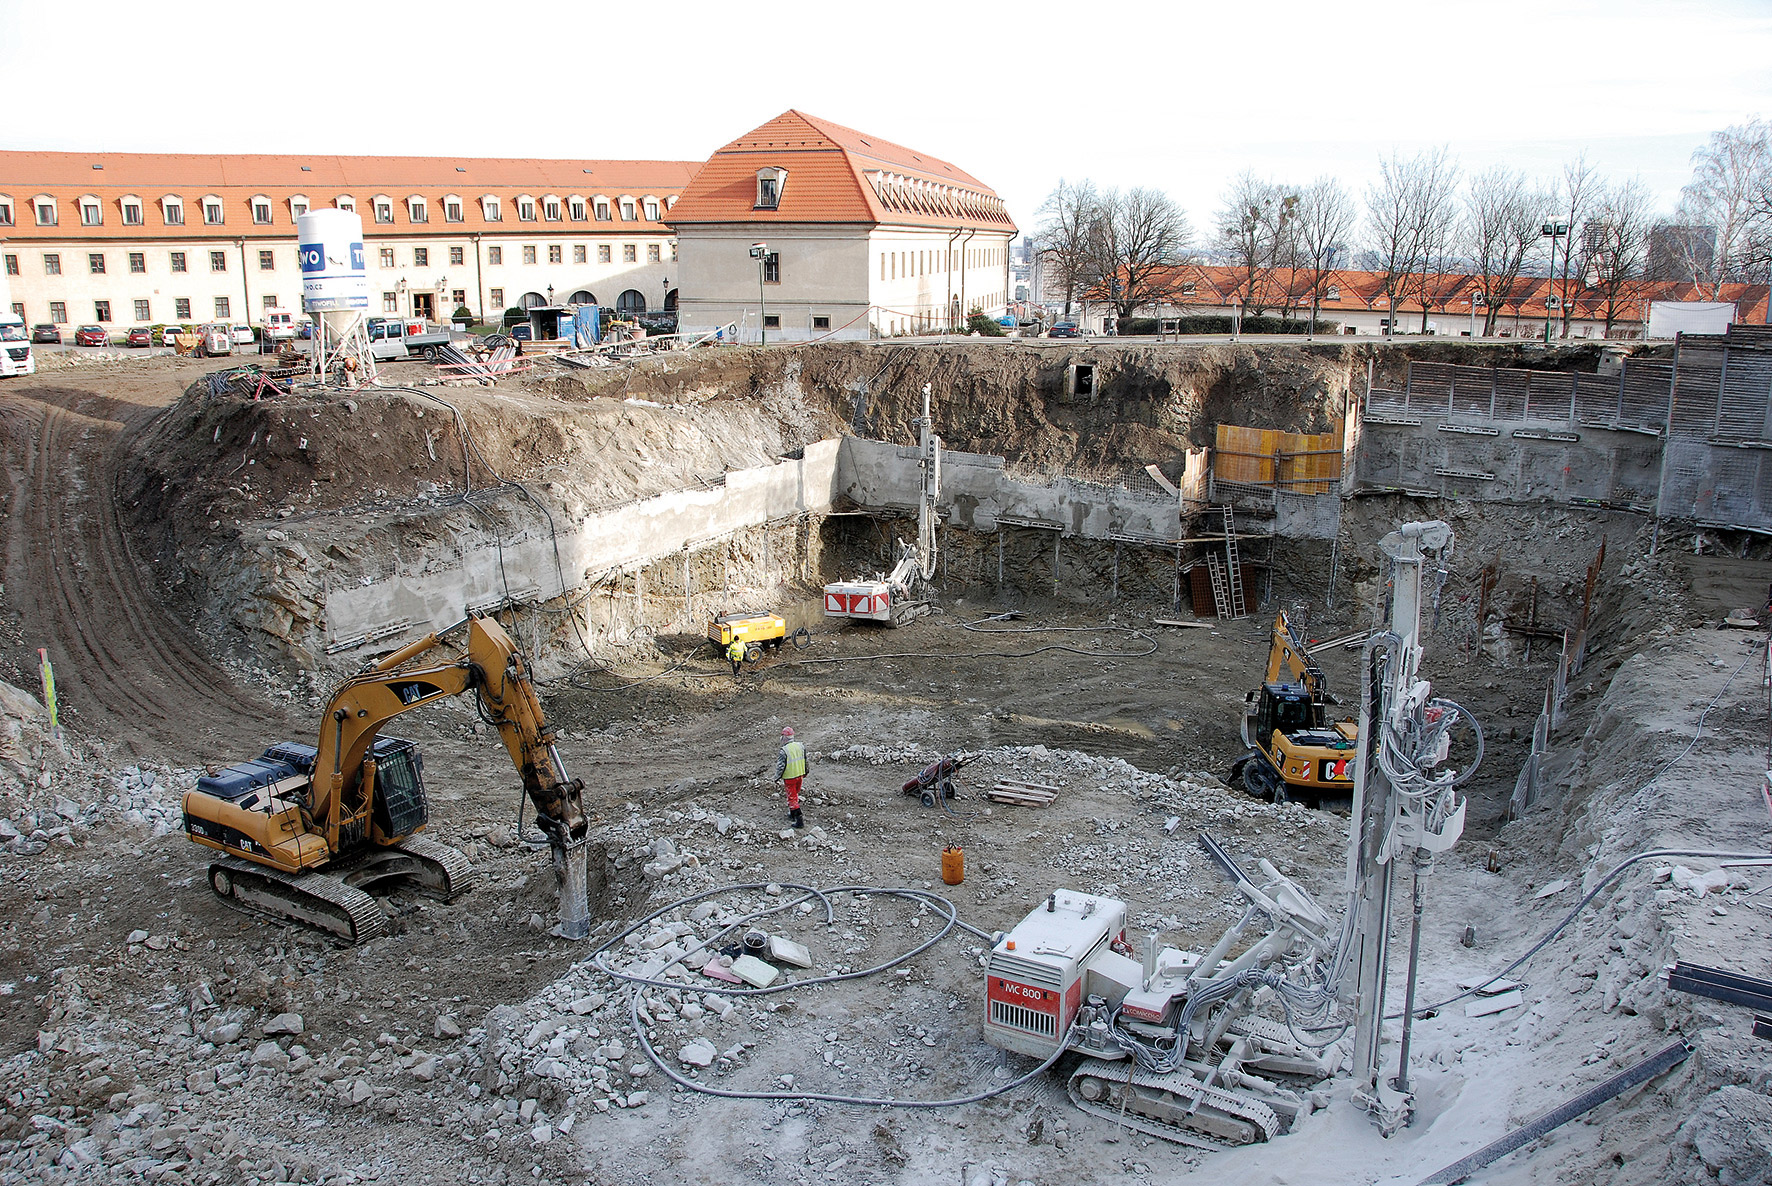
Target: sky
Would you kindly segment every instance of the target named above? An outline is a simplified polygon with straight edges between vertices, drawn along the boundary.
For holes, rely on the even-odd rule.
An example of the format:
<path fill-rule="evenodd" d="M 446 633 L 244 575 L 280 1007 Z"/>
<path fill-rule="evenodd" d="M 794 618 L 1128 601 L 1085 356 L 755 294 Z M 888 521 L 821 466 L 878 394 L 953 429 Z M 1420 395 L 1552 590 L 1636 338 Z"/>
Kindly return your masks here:
<path fill-rule="evenodd" d="M 1550 181 L 1582 153 L 1610 180 L 1639 175 L 1668 213 L 1690 173 L 1690 154 L 1715 131 L 1772 112 L 1772 0 L 1588 0 L 1321 4 L 1284 0 L 1235 5 L 1172 0 L 1165 6 L 1030 3 L 948 6 L 778 2 L 502 6 L 441 0 L 399 7 L 389 3 L 223 4 L 177 17 L 150 17 L 139 1 L 85 0 L 76 6 L 0 0 L 0 148 L 698 160 L 790 107 L 943 157 L 997 190 L 1024 232 L 1038 227 L 1040 205 L 1060 179 L 1164 190 L 1185 208 L 1202 246 L 1228 184 L 1240 172 L 1301 184 L 1331 174 L 1360 196 L 1385 155 L 1447 145 L 1467 175 L 1500 164 Z"/>

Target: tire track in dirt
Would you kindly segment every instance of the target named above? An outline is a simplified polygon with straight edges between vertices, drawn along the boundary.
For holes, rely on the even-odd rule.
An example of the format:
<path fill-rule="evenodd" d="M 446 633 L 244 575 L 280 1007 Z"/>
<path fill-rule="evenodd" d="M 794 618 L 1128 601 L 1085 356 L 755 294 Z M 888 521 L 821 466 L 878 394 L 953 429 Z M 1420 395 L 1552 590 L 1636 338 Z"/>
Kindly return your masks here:
<path fill-rule="evenodd" d="M 162 605 L 150 574 L 132 556 L 115 496 L 123 443 L 153 419 L 155 407 L 64 388 L 35 387 L 0 392 L 5 427 L 10 506 L 5 531 L 6 585 L 25 648 L 45 645 L 57 669 L 58 697 L 70 724 L 102 737 L 133 756 L 181 763 L 230 761 L 245 757 L 290 728 L 289 721 L 204 656 L 194 630 Z"/>

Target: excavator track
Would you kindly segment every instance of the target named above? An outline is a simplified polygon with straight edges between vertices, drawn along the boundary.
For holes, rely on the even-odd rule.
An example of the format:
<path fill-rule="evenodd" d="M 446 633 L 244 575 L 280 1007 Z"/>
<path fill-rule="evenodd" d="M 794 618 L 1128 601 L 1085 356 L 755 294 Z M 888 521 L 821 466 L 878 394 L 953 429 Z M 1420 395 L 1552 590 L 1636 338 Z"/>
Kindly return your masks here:
<path fill-rule="evenodd" d="M 1281 1131 L 1280 1117 L 1264 1103 L 1230 1091 L 1205 1085 L 1186 1071 L 1162 1075 L 1141 1071 L 1130 1060 L 1116 1061 L 1087 1058 L 1077 1066 L 1067 1081 L 1067 1091 L 1074 1105 L 1082 1111 L 1167 1141 L 1208 1150 L 1223 1150 L 1270 1139 Z"/>
<path fill-rule="evenodd" d="M 381 935 L 388 918 L 373 896 L 324 873 L 291 874 L 230 857 L 210 864 L 207 878 L 214 893 L 226 903 L 245 912 L 284 922 L 291 922 L 317 929 L 354 946 Z"/>
<path fill-rule="evenodd" d="M 459 850 L 415 833 L 388 849 L 379 850 L 384 854 L 395 852 L 403 853 L 417 862 L 417 868 L 405 873 L 406 885 L 417 892 L 443 902 L 452 902 L 472 890 L 478 882 L 478 872 Z"/>

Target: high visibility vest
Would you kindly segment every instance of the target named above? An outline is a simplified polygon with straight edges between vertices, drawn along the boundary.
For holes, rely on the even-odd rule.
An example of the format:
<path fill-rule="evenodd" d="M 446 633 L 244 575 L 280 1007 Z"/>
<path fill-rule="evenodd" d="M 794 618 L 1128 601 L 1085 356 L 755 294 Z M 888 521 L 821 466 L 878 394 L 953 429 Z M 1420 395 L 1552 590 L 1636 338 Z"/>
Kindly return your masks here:
<path fill-rule="evenodd" d="M 805 753 L 803 745 L 796 741 L 791 741 L 782 747 L 786 757 L 786 762 L 783 774 L 784 779 L 800 778 L 805 775 L 807 767 Z"/>
<path fill-rule="evenodd" d="M 727 649 L 727 656 L 730 661 L 737 662 L 743 660 L 746 654 L 746 647 L 743 641 L 735 637 Z"/>

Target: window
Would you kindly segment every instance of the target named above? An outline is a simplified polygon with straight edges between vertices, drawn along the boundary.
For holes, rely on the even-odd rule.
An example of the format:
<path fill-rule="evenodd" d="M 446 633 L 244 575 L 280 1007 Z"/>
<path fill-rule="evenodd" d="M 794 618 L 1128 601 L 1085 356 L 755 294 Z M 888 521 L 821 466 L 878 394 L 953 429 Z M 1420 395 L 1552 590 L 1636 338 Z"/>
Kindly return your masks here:
<path fill-rule="evenodd" d="M 543 210 L 544 218 L 548 221 L 561 221 L 561 206 L 558 198 L 546 198 L 543 203 Z"/>
<path fill-rule="evenodd" d="M 413 196 L 408 199 L 409 218 L 411 222 L 416 224 L 428 222 L 428 205 L 423 197 Z"/>
<path fill-rule="evenodd" d="M 43 257 L 45 275 L 61 275 L 61 263 L 59 253 L 45 253 Z"/>
<path fill-rule="evenodd" d="M 18 255 L 14 254 L 6 254 L 4 258 L 4 270 L 6 275 L 20 275 Z"/>
<path fill-rule="evenodd" d="M 56 226 L 58 221 L 56 204 L 53 199 L 38 199 L 35 204 L 37 226 Z"/>
<path fill-rule="evenodd" d="M 765 168 L 757 172 L 756 209 L 779 209 L 780 196 L 785 185 L 786 171 L 779 168 Z"/>
<path fill-rule="evenodd" d="M 203 218 L 206 225 L 222 225 L 224 221 L 223 207 L 219 198 L 205 198 L 202 203 Z"/>
<path fill-rule="evenodd" d="M 225 251 L 209 251 L 211 269 L 212 273 L 221 273 L 227 271 L 227 260 Z"/>
<path fill-rule="evenodd" d="M 145 323 L 151 321 L 151 302 L 146 299 L 135 299 L 133 303 L 134 320 L 139 323 Z"/>
<path fill-rule="evenodd" d="M 274 250 L 262 249 L 258 251 L 259 267 L 261 271 L 267 271 L 274 270 Z"/>
<path fill-rule="evenodd" d="M 670 244 L 670 258 L 673 262 L 677 261 L 678 255 L 678 246 L 676 241 L 672 240 Z"/>
<path fill-rule="evenodd" d="M 1340 299 L 1339 287 L 1331 285 L 1327 288 L 1324 295 L 1326 300 L 1335 301 Z M 1187 286 L 1191 289 L 1191 285 Z"/>
<path fill-rule="evenodd" d="M 464 262 L 464 248 L 459 246 L 453 246 L 449 248 L 449 264 L 456 267 L 463 266 Z"/>
<path fill-rule="evenodd" d="M 397 298 L 397 293 L 390 291 L 384 291 L 382 295 L 382 309 L 384 313 L 398 313 Z"/>
<path fill-rule="evenodd" d="M 464 289 L 454 289 L 451 293 L 452 304 L 457 308 L 465 306 L 465 298 L 466 294 Z"/>
<path fill-rule="evenodd" d="M 643 205 L 644 215 L 647 220 L 657 222 L 659 215 L 659 206 L 657 200 L 653 198 L 646 198 Z"/>
<path fill-rule="evenodd" d="M 599 221 L 607 221 L 611 220 L 610 206 L 607 199 L 598 198 L 595 203 L 595 218 Z"/>
<path fill-rule="evenodd" d="M 534 265 L 537 261 L 537 248 L 533 245 L 525 245 L 522 249 L 522 260 L 525 265 Z"/>
<path fill-rule="evenodd" d="M 489 195 L 482 198 L 483 216 L 486 222 L 497 222 L 502 220 L 502 213 L 499 198 Z"/>
<path fill-rule="evenodd" d="M 128 257 L 129 272 L 133 274 L 144 274 L 146 270 L 145 265 L 145 252 L 129 252 Z"/>
<path fill-rule="evenodd" d="M 553 265 L 561 264 L 563 261 L 563 252 L 561 244 L 549 245 L 548 251 L 549 263 Z"/>
<path fill-rule="evenodd" d="M 587 217 L 587 209 L 583 198 L 571 198 L 568 204 L 569 216 L 573 221 L 585 221 Z"/>
<path fill-rule="evenodd" d="M 89 273 L 101 275 L 106 273 L 106 269 L 105 256 L 101 253 L 91 253 L 89 256 Z"/>
<path fill-rule="evenodd" d="M 21 320 L 24 320 L 25 314 L 25 307 L 23 302 L 12 302 L 11 307 L 12 314 Z"/>
<path fill-rule="evenodd" d="M 84 197 L 78 201 L 82 226 L 97 226 L 102 225 L 102 209 L 96 198 Z"/>
<path fill-rule="evenodd" d="M 49 305 L 51 321 L 57 324 L 64 324 L 68 321 L 65 301 L 51 301 Z"/>
<path fill-rule="evenodd" d="M 377 196 L 373 201 L 373 212 L 374 222 L 378 224 L 392 224 L 394 220 L 391 199 L 384 196 Z"/>
<path fill-rule="evenodd" d="M 335 199 L 334 206 L 341 211 L 354 212 L 356 211 L 355 199 L 350 195 L 340 195 Z"/>
<path fill-rule="evenodd" d="M 766 284 L 780 284 L 780 275 L 779 252 L 768 252 L 763 261 L 763 279 Z"/>
<path fill-rule="evenodd" d="M 214 316 L 219 319 L 225 319 L 231 317 L 231 309 L 230 298 L 225 296 L 214 297 Z"/>
<path fill-rule="evenodd" d="M 647 244 L 647 261 L 651 263 L 658 263 L 661 259 L 660 245 L 655 243 Z"/>
<path fill-rule="evenodd" d="M 489 265 L 502 265 L 502 246 L 490 246 L 488 249 L 488 261 Z"/>
<path fill-rule="evenodd" d="M 192 317 L 190 298 L 175 298 L 175 318 L 180 322 L 188 321 Z"/>
<path fill-rule="evenodd" d="M 445 198 L 443 204 L 445 222 L 458 223 L 464 221 L 462 204 L 458 198 Z"/>
<path fill-rule="evenodd" d="M 505 304 L 504 297 L 504 289 L 495 287 L 489 290 L 490 303 L 493 308 L 502 310 Z"/>
<path fill-rule="evenodd" d="M 304 196 L 296 195 L 289 199 L 292 218 L 299 218 L 308 213 L 310 206 L 309 202 Z"/>
<path fill-rule="evenodd" d="M 603 264 L 609 264 L 611 261 L 611 246 L 607 244 L 599 244 L 597 250 L 598 263 Z"/>
<path fill-rule="evenodd" d="M 520 196 L 517 200 L 517 216 L 520 221 L 536 221 L 536 207 L 533 199 L 525 196 Z"/>
<path fill-rule="evenodd" d="M 635 211 L 635 204 L 633 198 L 622 198 L 620 201 L 620 213 L 622 221 L 634 221 L 636 216 Z"/>
<path fill-rule="evenodd" d="M 385 269 L 390 269 L 395 266 L 394 255 L 394 249 L 390 247 L 384 247 L 379 250 L 379 262 L 381 267 Z"/>
<path fill-rule="evenodd" d="M 9 226 L 14 225 L 13 205 L 9 199 L 0 199 L 0 226 Z"/>
<path fill-rule="evenodd" d="M 428 267 L 428 248 L 419 247 L 413 249 L 413 263 L 415 267 Z"/>
<path fill-rule="evenodd" d="M 279 305 L 278 297 L 274 294 L 264 294 L 262 298 L 262 305 L 265 310 L 270 310 L 277 309 Z"/>
<path fill-rule="evenodd" d="M 812 328 L 815 330 L 830 330 L 830 316 L 813 315 L 812 320 Z"/>
<path fill-rule="evenodd" d="M 111 309 L 109 300 L 96 300 L 94 304 L 95 320 L 102 323 L 107 323 L 111 321 Z"/>
<path fill-rule="evenodd" d="M 187 271 L 186 253 L 181 251 L 170 252 L 170 271 L 176 273 L 183 273 Z"/>
<path fill-rule="evenodd" d="M 573 263 L 579 265 L 587 263 L 587 249 L 585 244 L 575 244 L 573 247 Z"/>
<path fill-rule="evenodd" d="M 272 221 L 272 208 L 269 199 L 264 197 L 255 197 L 251 203 L 252 218 L 255 225 L 269 225 Z"/>
<path fill-rule="evenodd" d="M 637 249 L 635 244 L 630 243 L 622 245 L 623 263 L 633 263 L 637 261 Z"/>
<path fill-rule="evenodd" d="M 766 314 L 763 319 L 765 329 L 779 329 L 780 325 L 780 317 L 776 314 Z"/>

